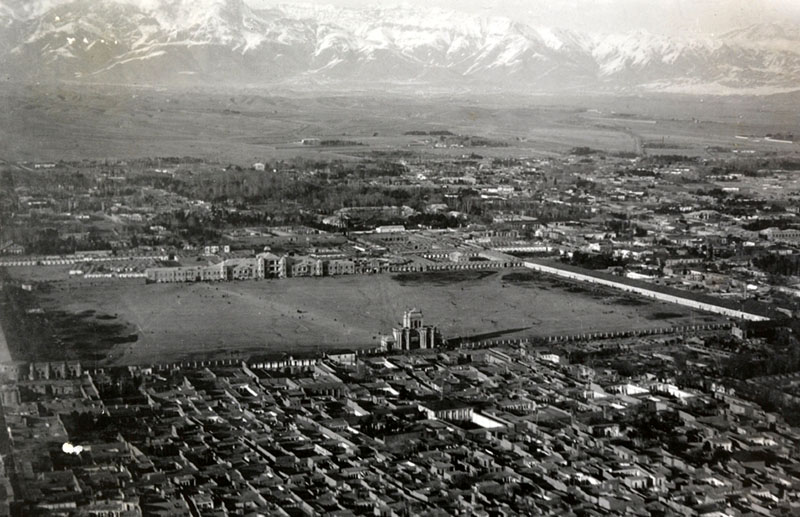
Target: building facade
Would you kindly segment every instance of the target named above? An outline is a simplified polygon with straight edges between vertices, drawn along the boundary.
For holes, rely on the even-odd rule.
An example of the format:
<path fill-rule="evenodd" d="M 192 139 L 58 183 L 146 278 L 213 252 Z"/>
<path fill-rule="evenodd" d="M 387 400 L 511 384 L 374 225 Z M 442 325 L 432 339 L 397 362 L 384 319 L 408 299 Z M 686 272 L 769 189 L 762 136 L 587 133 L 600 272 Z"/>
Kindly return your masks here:
<path fill-rule="evenodd" d="M 224 262 L 208 266 L 173 267 L 159 268 L 148 268 L 145 273 L 147 282 L 154 283 L 169 283 L 211 281 L 220 281 L 228 279 Z"/>
<path fill-rule="evenodd" d="M 434 326 L 428 326 L 424 325 L 424 319 L 421 311 L 417 309 L 411 309 L 404 312 L 402 328 L 393 328 L 393 335 L 384 339 L 381 346 L 390 351 L 395 350 L 403 350 L 428 349 L 435 348 L 438 343 L 438 329 Z"/>

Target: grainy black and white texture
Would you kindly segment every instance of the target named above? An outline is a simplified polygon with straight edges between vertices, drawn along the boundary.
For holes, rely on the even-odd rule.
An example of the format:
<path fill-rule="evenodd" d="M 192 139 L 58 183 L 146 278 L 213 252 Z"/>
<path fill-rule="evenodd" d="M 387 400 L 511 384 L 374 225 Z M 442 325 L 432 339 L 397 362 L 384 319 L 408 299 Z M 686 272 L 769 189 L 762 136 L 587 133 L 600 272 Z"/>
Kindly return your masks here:
<path fill-rule="evenodd" d="M 800 119 L 800 4 L 787 0 L 719 0 L 425 1 L 391 4 L 346 0 L 297 4 L 263 0 L 0 0 L 0 516 L 453 515 L 794 515 L 798 506 L 800 243 Z"/>

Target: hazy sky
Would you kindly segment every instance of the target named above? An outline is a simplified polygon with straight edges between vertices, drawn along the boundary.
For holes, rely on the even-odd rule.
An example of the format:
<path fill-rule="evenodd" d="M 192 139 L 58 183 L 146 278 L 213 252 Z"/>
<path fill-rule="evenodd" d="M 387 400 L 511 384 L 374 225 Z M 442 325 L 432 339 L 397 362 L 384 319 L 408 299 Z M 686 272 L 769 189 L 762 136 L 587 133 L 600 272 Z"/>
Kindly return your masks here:
<path fill-rule="evenodd" d="M 294 2 L 290 0 L 247 0 L 249 4 L 265 6 L 296 3 L 350 7 L 367 7 L 405 5 L 421 8 L 436 7 L 485 16 L 498 15 L 520 20 L 535 25 L 567 27 L 581 30 L 611 32 L 644 29 L 655 32 L 673 34 L 684 31 L 707 33 L 717 33 L 758 23 L 774 22 L 800 24 L 800 0 L 406 0 L 402 1 L 386 0 L 321 0 L 313 2 Z"/>

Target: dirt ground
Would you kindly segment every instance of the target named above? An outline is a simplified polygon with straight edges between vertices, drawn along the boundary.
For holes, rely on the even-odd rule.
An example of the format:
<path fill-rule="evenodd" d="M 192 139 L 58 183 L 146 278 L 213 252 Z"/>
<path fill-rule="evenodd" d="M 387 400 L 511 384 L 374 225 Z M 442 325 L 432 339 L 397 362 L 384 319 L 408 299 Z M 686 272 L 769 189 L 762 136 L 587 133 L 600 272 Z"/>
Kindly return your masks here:
<path fill-rule="evenodd" d="M 385 275 L 253 281 L 204 284 L 145 284 L 140 281 L 103 280 L 99 281 L 73 280 L 53 283 L 54 289 L 40 297 L 43 308 L 78 313 L 88 310 L 101 310 L 138 329 L 138 342 L 115 345 L 106 362 L 122 364 L 169 361 L 192 357 L 225 357 L 235 351 L 244 353 L 310 351 L 333 347 L 362 348 L 378 346 L 381 334 L 389 333 L 402 317 L 402 311 L 413 306 L 422 310 L 427 324 L 437 325 L 445 338 L 484 335 L 511 337 L 658 327 L 714 321 L 715 317 L 674 305 L 627 297 L 612 291 L 594 290 L 550 277 L 504 271 L 408 275 Z"/>
<path fill-rule="evenodd" d="M 368 150 L 411 149 L 436 155 L 459 156 L 468 150 L 409 147 L 420 138 L 403 134 L 411 130 L 449 130 L 458 134 L 504 139 L 509 147 L 475 148 L 478 154 L 489 156 L 537 156 L 568 152 L 572 147 L 586 146 L 610 152 L 640 152 L 643 142 L 673 145 L 666 153 L 709 156 L 706 146 L 740 147 L 762 151 L 787 151 L 778 144 L 745 142 L 735 139 L 735 135 L 790 131 L 797 126 L 793 98 L 728 96 L 709 98 L 665 95 L 641 96 L 463 96 L 451 97 L 366 94 L 321 96 L 286 91 L 281 94 L 239 91 L 162 90 L 151 88 L 125 88 L 96 85 L 71 85 L 24 87 L 7 84 L 0 86 L 0 104 L 9 108 L 0 111 L 0 156 L 8 160 L 49 161 L 94 158 L 135 158 L 163 156 L 193 156 L 248 166 L 256 161 L 288 159 L 299 156 L 324 160 L 356 160 Z M 355 148 L 331 148 L 297 145 L 302 138 L 344 138 L 364 144 Z M 662 154 L 652 147 L 648 153 Z M 620 113 L 636 115 L 620 118 Z"/>

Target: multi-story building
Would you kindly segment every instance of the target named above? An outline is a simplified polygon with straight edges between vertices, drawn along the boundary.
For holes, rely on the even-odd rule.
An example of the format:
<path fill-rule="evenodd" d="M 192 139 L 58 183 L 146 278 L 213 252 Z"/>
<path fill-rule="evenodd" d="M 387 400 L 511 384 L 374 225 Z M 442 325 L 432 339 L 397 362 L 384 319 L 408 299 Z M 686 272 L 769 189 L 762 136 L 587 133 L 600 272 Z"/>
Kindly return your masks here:
<path fill-rule="evenodd" d="M 794 242 L 800 240 L 800 229 L 796 229 L 792 228 L 788 229 L 768 228 L 759 233 L 771 241 L 790 241 Z"/>
<path fill-rule="evenodd" d="M 230 253 L 230 245 L 209 245 L 204 247 L 204 253 L 207 255 L 212 255 L 220 253 Z"/>
<path fill-rule="evenodd" d="M 280 265 L 281 271 L 285 277 L 298 277 L 319 276 L 323 276 L 323 266 L 321 260 L 303 256 L 285 256 L 280 259 Z"/>
<path fill-rule="evenodd" d="M 0 243 L 0 255 L 21 255 L 25 253 L 25 249 L 24 246 L 12 242 L 3 243 L 5 244 Z"/>
<path fill-rule="evenodd" d="M 270 253 L 262 253 L 253 258 L 239 258 L 229 259 L 210 266 L 200 266 L 148 268 L 145 273 L 147 281 L 151 283 L 165 283 L 253 279 L 322 276 L 331 276 L 350 275 L 362 272 L 354 260 L 344 259 L 321 259 L 313 257 L 294 255 L 280 256 Z"/>
<path fill-rule="evenodd" d="M 163 268 L 149 268 L 145 271 L 147 282 L 158 283 L 192 282 L 203 281 L 221 281 L 227 278 L 225 267 L 223 262 L 208 266 L 171 267 Z"/>
<path fill-rule="evenodd" d="M 258 253 L 257 258 L 261 263 L 261 269 L 263 272 L 262 278 L 279 278 L 285 276 L 285 272 L 281 267 L 281 257 L 272 253 Z"/>
<path fill-rule="evenodd" d="M 323 262 L 323 274 L 326 276 L 350 275 L 355 274 L 355 264 L 352 260 L 340 259 L 331 259 Z"/>
<path fill-rule="evenodd" d="M 259 279 L 264 277 L 263 261 L 257 258 L 240 258 L 238 259 L 231 259 L 224 261 L 225 275 L 225 279 L 230 280 L 240 280 Z"/>
<path fill-rule="evenodd" d="M 394 328 L 392 337 L 387 337 L 383 339 L 382 346 L 388 350 L 404 350 L 425 349 L 436 348 L 438 339 L 438 329 L 434 326 L 428 326 L 424 325 L 423 316 L 421 311 L 417 309 L 412 309 L 404 311 L 403 324 L 402 328 Z"/>

